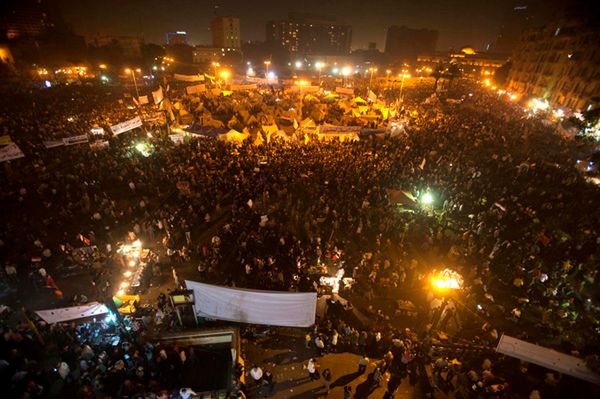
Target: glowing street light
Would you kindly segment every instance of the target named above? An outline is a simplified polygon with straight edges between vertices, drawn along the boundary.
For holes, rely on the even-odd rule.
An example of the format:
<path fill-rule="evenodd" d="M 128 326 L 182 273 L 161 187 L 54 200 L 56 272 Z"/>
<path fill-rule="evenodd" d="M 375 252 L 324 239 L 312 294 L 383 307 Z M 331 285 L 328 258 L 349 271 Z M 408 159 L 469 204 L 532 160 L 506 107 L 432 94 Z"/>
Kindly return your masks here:
<path fill-rule="evenodd" d="M 217 68 L 220 67 L 220 63 L 218 62 L 212 62 L 212 65 L 214 69 L 214 73 L 216 77 L 217 75 Z"/>
<path fill-rule="evenodd" d="M 139 99 L 139 93 L 136 80 L 134 71 L 132 69 L 128 68 L 126 68 L 125 71 L 127 74 L 131 74 L 131 75 L 133 79 L 135 89 L 137 98 Z M 135 70 L 138 72 L 138 73 L 142 71 L 139 68 Z"/>
<path fill-rule="evenodd" d="M 269 72 L 269 66 L 271 65 L 271 61 L 269 60 L 265 60 L 264 63 L 265 67 L 266 65 L 266 70 L 265 75 L 267 78 L 268 80 Z"/>
<path fill-rule="evenodd" d="M 371 67 L 373 68 L 369 68 L 370 75 L 369 86 L 369 90 L 370 90 L 372 82 L 372 80 L 374 72 L 376 72 L 379 70 L 376 68 Z"/>
<path fill-rule="evenodd" d="M 303 64 L 301 61 L 296 61 L 295 63 L 295 67 L 298 69 L 302 68 Z"/>
<path fill-rule="evenodd" d="M 104 64 L 100 64 L 99 67 L 99 68 L 104 70 L 105 69 L 108 67 Z"/>
<path fill-rule="evenodd" d="M 450 269 L 446 268 L 433 277 L 432 281 L 432 285 L 435 289 L 440 290 L 457 290 L 462 289 L 464 281 L 462 276 L 458 273 Z"/>

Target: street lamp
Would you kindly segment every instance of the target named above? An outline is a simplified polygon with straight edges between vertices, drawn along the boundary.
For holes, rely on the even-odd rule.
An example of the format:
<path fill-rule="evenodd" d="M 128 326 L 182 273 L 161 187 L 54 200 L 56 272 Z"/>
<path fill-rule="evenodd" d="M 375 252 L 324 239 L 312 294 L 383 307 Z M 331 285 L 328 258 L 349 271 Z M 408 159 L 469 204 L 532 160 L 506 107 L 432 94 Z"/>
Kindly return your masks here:
<path fill-rule="evenodd" d="M 265 60 L 264 63 L 266 67 L 265 77 L 268 79 L 269 71 L 269 66 L 271 65 L 271 61 L 269 60 Z"/>
<path fill-rule="evenodd" d="M 387 71 L 386 69 L 386 86 L 389 86 L 389 79 L 391 72 L 392 71 L 388 69 Z"/>
<path fill-rule="evenodd" d="M 398 76 L 402 78 L 401 79 L 400 96 L 399 94 L 401 101 L 402 99 L 403 89 L 404 79 L 408 77 L 410 77 L 410 75 L 407 70 L 402 70 L 402 73 Z"/>
<path fill-rule="evenodd" d="M 214 72 L 216 78 L 217 75 L 217 68 L 220 67 L 220 63 L 216 62 L 212 62 L 212 66 L 214 67 Z"/>
<path fill-rule="evenodd" d="M 300 118 L 304 117 L 303 116 L 302 112 L 303 106 L 303 87 L 309 84 L 308 83 L 308 82 L 304 80 L 294 82 L 300 87 Z"/>
<path fill-rule="evenodd" d="M 343 81 L 343 85 L 345 85 L 345 78 L 350 75 L 351 72 L 351 68 L 348 66 L 346 66 L 342 68 Z"/>
<path fill-rule="evenodd" d="M 324 65 L 324 64 L 320 62 L 316 62 L 315 65 L 316 68 L 318 72 L 318 76 L 319 84 L 320 85 L 321 70 Z"/>
<path fill-rule="evenodd" d="M 226 84 L 228 77 L 229 79 L 230 73 L 228 70 L 222 70 L 219 74 L 219 75 L 223 80 Z"/>
<path fill-rule="evenodd" d="M 372 80 L 374 72 L 377 72 L 378 69 L 376 68 L 369 68 L 370 75 L 369 86 L 369 90 L 370 90 L 372 82 Z"/>
<path fill-rule="evenodd" d="M 139 102 L 139 93 L 135 76 L 135 72 L 141 72 L 141 69 L 136 69 L 135 71 L 129 68 L 126 68 L 125 71 L 127 74 L 131 73 L 133 80 L 137 98 Z"/>

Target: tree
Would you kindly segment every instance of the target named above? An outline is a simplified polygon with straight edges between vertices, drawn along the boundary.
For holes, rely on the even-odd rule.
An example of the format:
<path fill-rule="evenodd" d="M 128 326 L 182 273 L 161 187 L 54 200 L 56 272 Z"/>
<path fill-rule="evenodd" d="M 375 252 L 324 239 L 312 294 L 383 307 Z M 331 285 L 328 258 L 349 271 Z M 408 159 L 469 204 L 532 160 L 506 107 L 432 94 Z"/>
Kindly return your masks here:
<path fill-rule="evenodd" d="M 435 68 L 431 75 L 435 80 L 434 83 L 433 92 L 435 93 L 437 90 L 438 82 L 444 75 L 444 68 L 443 66 L 440 62 Z"/>

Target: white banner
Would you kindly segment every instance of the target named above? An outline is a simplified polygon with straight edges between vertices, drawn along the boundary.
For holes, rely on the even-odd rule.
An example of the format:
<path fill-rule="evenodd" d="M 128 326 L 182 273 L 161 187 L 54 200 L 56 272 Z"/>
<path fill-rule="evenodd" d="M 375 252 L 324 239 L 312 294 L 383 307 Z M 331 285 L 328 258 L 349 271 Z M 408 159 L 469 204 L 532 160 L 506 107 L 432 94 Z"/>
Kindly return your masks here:
<path fill-rule="evenodd" d="M 142 121 L 139 116 L 134 118 L 116 125 L 111 126 L 111 130 L 114 135 L 117 135 L 134 129 L 138 127 L 142 126 Z"/>
<path fill-rule="evenodd" d="M 35 313 L 45 321 L 50 324 L 86 318 L 91 317 L 95 317 L 103 315 L 109 312 L 108 308 L 103 304 L 96 302 L 91 302 L 84 305 L 78 306 L 36 311 Z"/>
<path fill-rule="evenodd" d="M 57 147 L 62 146 L 64 145 L 64 141 L 62 139 L 60 140 L 53 140 L 43 141 L 43 145 L 48 149 Z"/>
<path fill-rule="evenodd" d="M 97 127 L 99 128 L 93 128 L 91 129 L 91 133 L 95 135 L 101 135 L 105 133 L 105 130 L 101 127 Z"/>
<path fill-rule="evenodd" d="M 63 142 L 65 146 L 75 145 L 78 144 L 87 143 L 88 141 L 88 136 L 84 134 L 85 135 L 71 136 L 73 137 L 63 138 Z"/>
<path fill-rule="evenodd" d="M 186 87 L 186 93 L 189 95 L 206 91 L 206 86 L 203 84 L 198 84 L 200 85 L 195 85 Z"/>
<path fill-rule="evenodd" d="M 11 143 L 1 148 L 0 149 L 0 162 L 2 162 L 20 158 L 24 157 L 24 154 L 20 149 L 15 143 Z"/>
<path fill-rule="evenodd" d="M 310 327 L 315 321 L 317 296 L 316 292 L 306 293 L 299 293 L 242 289 L 223 287 L 185 280 L 187 288 L 193 290 L 196 310 L 199 316 L 246 323 L 295 327 Z"/>
<path fill-rule="evenodd" d="M 158 87 L 160 88 L 156 91 L 153 91 L 152 94 L 154 102 L 157 106 L 159 104 L 163 101 L 164 97 L 163 94 L 162 87 Z"/>
<path fill-rule="evenodd" d="M 239 91 L 246 90 L 254 90 L 257 88 L 256 84 L 248 84 L 244 85 L 240 84 L 241 85 L 231 85 L 231 90 L 241 90 Z"/>
<path fill-rule="evenodd" d="M 148 104 L 149 102 L 148 96 L 141 96 L 137 98 L 139 99 L 138 100 L 140 105 Z"/>
<path fill-rule="evenodd" d="M 169 137 L 175 144 L 180 144 L 184 142 L 184 135 L 182 134 L 170 134 Z"/>
<path fill-rule="evenodd" d="M 199 75 L 201 74 L 195 75 L 190 75 L 174 74 L 174 79 L 176 80 L 188 82 L 193 82 L 204 81 L 204 75 Z"/>
<path fill-rule="evenodd" d="M 354 94 L 354 89 L 350 88 L 338 87 L 336 87 L 335 92 L 339 94 L 349 95 L 353 96 Z"/>

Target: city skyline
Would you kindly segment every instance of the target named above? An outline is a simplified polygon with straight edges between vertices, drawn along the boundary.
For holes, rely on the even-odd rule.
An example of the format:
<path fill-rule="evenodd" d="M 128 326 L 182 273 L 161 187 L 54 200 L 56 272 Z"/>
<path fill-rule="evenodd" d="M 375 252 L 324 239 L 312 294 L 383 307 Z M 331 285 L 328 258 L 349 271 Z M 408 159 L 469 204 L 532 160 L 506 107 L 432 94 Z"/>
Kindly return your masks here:
<path fill-rule="evenodd" d="M 375 42 L 380 50 L 384 49 L 387 29 L 393 25 L 404 25 L 409 27 L 434 29 L 440 32 L 437 49 L 442 50 L 469 45 L 482 50 L 497 39 L 502 18 L 514 1 L 506 0 L 484 4 L 471 0 L 448 2 L 440 0 L 427 0 L 417 3 L 399 0 L 381 0 L 365 8 L 363 1 L 351 0 L 304 1 L 301 8 L 297 3 L 260 0 L 252 3 L 238 0 L 222 1 L 203 1 L 179 0 L 168 2 L 132 0 L 124 4 L 116 0 L 106 0 L 101 3 L 88 1 L 57 0 L 67 23 L 78 33 L 86 36 L 103 35 L 130 35 L 143 37 L 146 42 L 163 44 L 166 32 L 179 30 L 188 32 L 190 45 L 207 45 L 211 43 L 210 22 L 215 15 L 240 17 L 242 41 L 265 41 L 265 24 L 270 20 L 285 19 L 290 12 L 302 12 L 336 16 L 337 22 L 351 25 L 353 30 L 352 49 L 367 48 L 369 43 Z"/>

